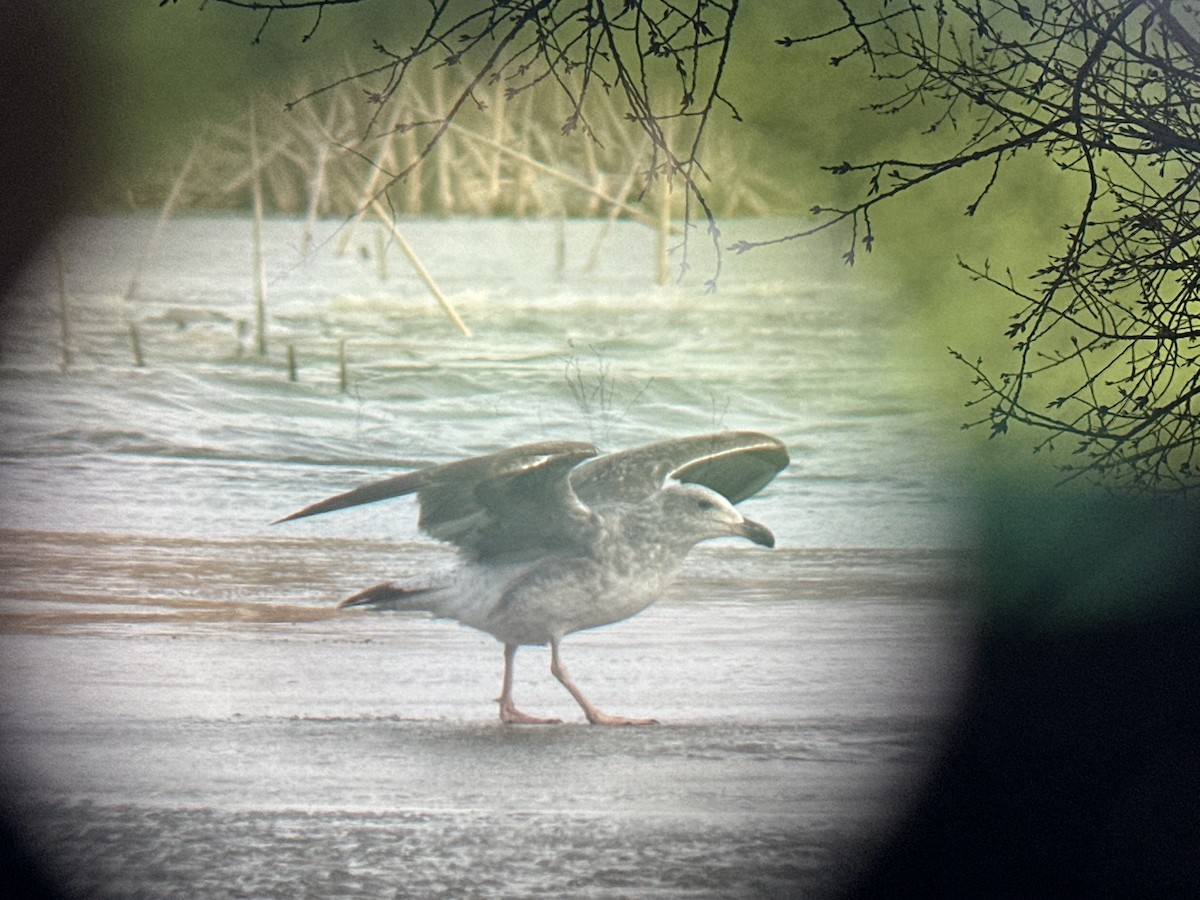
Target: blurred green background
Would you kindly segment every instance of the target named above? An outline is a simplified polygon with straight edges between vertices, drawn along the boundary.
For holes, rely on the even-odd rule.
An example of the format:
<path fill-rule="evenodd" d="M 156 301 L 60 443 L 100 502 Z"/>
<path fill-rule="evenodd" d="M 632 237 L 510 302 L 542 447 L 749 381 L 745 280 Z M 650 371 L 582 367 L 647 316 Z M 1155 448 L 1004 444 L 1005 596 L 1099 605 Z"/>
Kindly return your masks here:
<path fill-rule="evenodd" d="M 87 136 L 77 151 L 84 182 L 78 205 L 88 212 L 155 210 L 167 194 L 187 149 L 201 130 L 218 123 L 241 129 L 251 100 L 283 120 L 313 114 L 302 105 L 287 113 L 283 105 L 351 70 L 369 68 L 382 58 L 371 42 L 403 48 L 408 34 L 424 25 L 425 6 L 398 13 L 396 4 L 369 1 L 326 9 L 317 28 L 312 11 L 275 15 L 263 29 L 264 15 L 215 3 L 79 0 L 47 7 L 47 18 L 79 65 L 77 114 Z M 981 356 L 993 371 L 1004 366 L 1011 352 L 1004 330 L 1013 308 L 1002 291 L 972 282 L 957 260 L 1012 269 L 1019 282 L 1061 244 L 1061 226 L 1071 218 L 1081 186 L 1040 158 L 1011 163 L 975 217 L 963 214 L 991 173 L 964 168 L 873 212 L 875 247 L 850 269 L 838 261 L 850 242 L 844 227 L 763 253 L 791 252 L 883 296 L 907 314 L 895 344 L 900 367 L 943 419 L 950 453 L 968 448 L 966 465 L 1028 465 L 1036 435 L 1011 434 L 988 442 L 984 428 L 957 437 L 959 423 L 979 416 L 962 405 L 974 396 L 968 371 L 945 352 L 948 345 L 972 359 Z M 857 57 L 831 67 L 830 58 L 851 48 L 849 37 L 782 48 L 776 39 L 822 31 L 841 14 L 836 4 L 744 3 L 739 14 L 722 92 L 740 111 L 742 123 L 719 109 L 711 121 L 712 178 L 752 178 L 770 204 L 767 211 L 807 225 L 813 205 L 834 207 L 851 202 L 862 187 L 820 167 L 883 158 L 934 159 L 963 135 L 923 133 L 939 111 L 916 106 L 899 115 L 881 116 L 864 108 L 895 90 L 895 84 L 873 79 L 866 60 Z M 31 75 L 54 62 L 32 60 Z M 582 141 L 579 133 L 560 140 Z"/>

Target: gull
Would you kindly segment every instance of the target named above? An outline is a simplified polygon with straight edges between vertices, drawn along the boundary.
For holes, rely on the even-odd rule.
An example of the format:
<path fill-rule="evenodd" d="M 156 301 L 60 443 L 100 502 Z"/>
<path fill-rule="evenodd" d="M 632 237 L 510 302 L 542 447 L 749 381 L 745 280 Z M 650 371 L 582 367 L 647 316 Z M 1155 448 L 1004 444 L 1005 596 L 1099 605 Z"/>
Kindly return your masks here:
<path fill-rule="evenodd" d="M 498 715 L 505 724 L 554 724 L 561 720 L 525 714 L 513 701 L 514 659 L 520 645 L 550 645 L 552 673 L 578 703 L 590 723 L 600 725 L 648 725 L 657 720 L 606 714 L 587 699 L 562 663 L 559 646 L 565 635 L 627 619 L 654 603 L 693 545 L 708 539 L 735 536 L 772 548 L 775 537 L 764 525 L 742 516 L 733 505 L 763 489 L 789 462 L 787 450 L 777 438 L 755 432 L 731 431 L 661 441 L 634 449 L 602 455 L 591 442 L 543 441 L 422 469 L 373 482 L 313 504 L 277 521 L 282 522 L 415 493 L 419 504 L 419 526 L 426 534 L 459 548 L 451 565 L 420 576 L 378 584 L 346 598 L 339 606 L 426 612 L 486 632 L 504 644 L 504 665 Z"/>

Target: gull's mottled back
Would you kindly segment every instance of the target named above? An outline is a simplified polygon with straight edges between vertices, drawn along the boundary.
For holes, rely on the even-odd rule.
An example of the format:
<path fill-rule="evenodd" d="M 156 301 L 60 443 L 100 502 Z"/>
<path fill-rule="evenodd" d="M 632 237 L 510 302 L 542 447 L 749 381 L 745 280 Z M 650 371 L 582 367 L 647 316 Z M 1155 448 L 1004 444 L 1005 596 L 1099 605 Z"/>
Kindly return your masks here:
<path fill-rule="evenodd" d="M 286 521 L 414 493 L 420 506 L 419 525 L 428 535 L 460 548 L 456 566 L 417 578 L 382 583 L 349 597 L 342 605 L 425 611 L 488 632 L 505 644 L 505 672 L 499 705 L 502 722 L 528 724 L 549 722 L 518 711 L 512 699 L 512 662 L 520 644 L 551 644 L 552 672 L 582 707 L 589 721 L 598 724 L 642 724 L 654 721 L 606 715 L 593 706 L 572 681 L 559 657 L 559 643 L 566 634 L 626 619 L 653 603 L 692 545 L 711 538 L 735 535 L 770 548 L 775 538 L 766 527 L 742 516 L 733 505 L 759 492 L 790 461 L 783 443 L 766 434 L 733 431 L 668 440 L 603 456 L 588 442 L 542 441 L 418 470 L 365 485 L 310 505 L 279 521 Z"/>

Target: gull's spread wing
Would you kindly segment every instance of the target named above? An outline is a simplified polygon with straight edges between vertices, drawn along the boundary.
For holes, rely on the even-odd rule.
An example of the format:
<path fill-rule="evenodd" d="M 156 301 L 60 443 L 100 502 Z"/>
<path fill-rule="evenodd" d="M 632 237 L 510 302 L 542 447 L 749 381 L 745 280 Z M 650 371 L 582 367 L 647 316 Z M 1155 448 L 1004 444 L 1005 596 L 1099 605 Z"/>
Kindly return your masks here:
<path fill-rule="evenodd" d="M 449 542 L 478 558 L 509 557 L 551 552 L 576 553 L 588 548 L 602 525 L 593 510 L 638 503 L 661 488 L 667 479 L 707 486 L 735 504 L 759 491 L 790 463 L 783 443 L 766 434 L 733 431 L 663 441 L 600 457 L 589 442 L 555 441 L 529 444 L 486 455 L 422 469 L 369 484 L 326 499 L 285 517 L 281 522 L 415 493 L 420 505 L 419 527 L 435 538 Z"/>
<path fill-rule="evenodd" d="M 656 442 L 639 448 L 602 456 L 579 465 L 571 474 L 571 485 L 582 503 L 601 509 L 606 505 L 636 503 L 660 489 L 668 478 L 702 485 L 716 491 L 735 504 L 758 492 L 789 464 L 790 459 L 785 446 L 773 436 L 753 432 L 731 431 Z"/>
<path fill-rule="evenodd" d="M 597 454 L 595 446 L 583 442 L 555 441 L 529 444 L 486 455 L 422 469 L 369 484 L 320 501 L 286 517 L 280 522 L 415 493 L 420 505 L 419 526 L 431 536 L 452 543 L 479 558 L 582 549 L 588 545 L 598 526 L 596 519 L 571 488 L 569 473 L 579 462 Z"/>

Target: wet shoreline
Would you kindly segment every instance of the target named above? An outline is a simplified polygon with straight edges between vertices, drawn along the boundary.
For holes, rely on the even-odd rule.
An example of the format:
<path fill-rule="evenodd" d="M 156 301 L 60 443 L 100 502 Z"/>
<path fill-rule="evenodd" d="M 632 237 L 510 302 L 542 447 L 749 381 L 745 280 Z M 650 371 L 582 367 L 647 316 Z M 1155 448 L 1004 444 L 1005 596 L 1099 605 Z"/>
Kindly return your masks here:
<path fill-rule="evenodd" d="M 329 603 L 349 570 L 372 566 L 387 547 L 289 539 L 268 547 L 246 543 L 233 561 L 229 542 L 162 540 L 132 546 L 110 537 L 7 533 L 9 579 L 0 608 L 1 748 L 8 763 L 6 807 L 70 890 L 97 896 L 570 896 L 742 897 L 795 892 L 817 897 L 841 884 L 904 806 L 938 749 L 963 668 L 959 614 L 943 593 L 951 582 L 929 568 L 935 554 L 833 550 L 764 555 L 701 554 L 663 601 L 626 623 L 568 637 L 562 649 L 574 676 L 605 710 L 660 718 L 660 727 L 618 729 L 592 728 L 549 674 L 545 648 L 524 648 L 518 656 L 517 698 L 524 709 L 563 718 L 563 725 L 524 728 L 499 725 L 493 700 L 499 688 L 501 649 L 492 638 L 446 623 L 406 614 L 335 613 Z M 35 575 L 56 569 L 90 573 L 91 583 L 71 586 L 67 597 L 34 597 Z M 358 557 L 323 569 L 323 553 Z M 206 574 L 201 584 L 177 583 L 181 571 Z"/>

